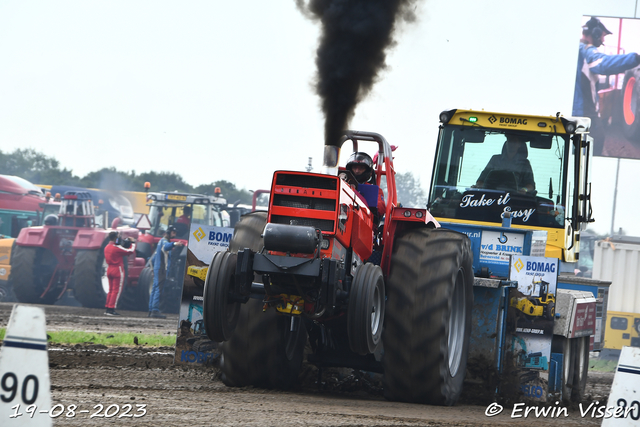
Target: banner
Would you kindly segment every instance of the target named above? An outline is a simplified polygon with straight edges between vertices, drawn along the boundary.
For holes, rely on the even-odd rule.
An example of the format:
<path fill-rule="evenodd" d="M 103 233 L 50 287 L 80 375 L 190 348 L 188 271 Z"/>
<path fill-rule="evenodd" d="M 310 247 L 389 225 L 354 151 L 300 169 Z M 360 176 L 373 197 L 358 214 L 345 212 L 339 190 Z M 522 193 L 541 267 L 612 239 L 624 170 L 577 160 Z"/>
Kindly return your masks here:
<path fill-rule="evenodd" d="M 549 388 L 549 368 L 551 357 L 551 342 L 553 337 L 558 269 L 558 259 L 552 258 L 525 256 L 511 256 L 510 281 L 517 281 L 518 287 L 510 290 L 507 323 L 507 345 L 505 349 L 505 370 L 511 374 L 506 376 L 513 378 L 515 382 L 514 386 L 522 392 L 525 398 L 536 401 L 546 401 Z"/>
<path fill-rule="evenodd" d="M 637 99 L 640 95 L 640 58 L 636 52 L 640 52 L 640 19 L 613 18 L 585 16 L 583 18 L 574 92 L 574 98 L 572 115 L 588 117 L 592 120 L 590 135 L 594 138 L 593 152 L 595 156 L 640 159 L 640 103 Z"/>
<path fill-rule="evenodd" d="M 179 314 L 179 322 L 176 341 L 176 347 L 174 363 L 188 365 L 209 363 L 213 362 L 218 355 L 215 351 L 217 344 L 208 339 L 204 326 L 203 317 L 203 291 L 208 267 L 215 253 L 219 251 L 227 250 L 233 234 L 233 228 L 209 226 L 198 224 L 192 224 L 190 228 L 186 267 L 187 271 L 184 282 Z"/>

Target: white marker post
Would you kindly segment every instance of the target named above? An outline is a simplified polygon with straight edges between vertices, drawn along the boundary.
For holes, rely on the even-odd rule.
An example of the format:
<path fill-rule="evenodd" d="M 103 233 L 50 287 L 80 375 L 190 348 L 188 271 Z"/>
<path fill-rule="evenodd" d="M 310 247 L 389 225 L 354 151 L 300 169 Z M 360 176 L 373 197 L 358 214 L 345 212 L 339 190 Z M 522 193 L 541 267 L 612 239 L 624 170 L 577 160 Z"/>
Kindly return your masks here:
<path fill-rule="evenodd" d="M 35 306 L 15 305 L 9 321 L 0 354 L 0 425 L 5 427 L 40 426 L 51 426 L 52 422 L 49 412 L 51 408 L 51 398 L 45 314 L 43 309 Z"/>
<path fill-rule="evenodd" d="M 603 419 L 602 426 L 613 426 L 617 427 L 628 426 L 634 426 L 636 427 L 640 425 L 640 348 L 626 346 L 622 348 L 607 405 L 607 408 L 611 408 L 610 412 L 613 416 Z"/>

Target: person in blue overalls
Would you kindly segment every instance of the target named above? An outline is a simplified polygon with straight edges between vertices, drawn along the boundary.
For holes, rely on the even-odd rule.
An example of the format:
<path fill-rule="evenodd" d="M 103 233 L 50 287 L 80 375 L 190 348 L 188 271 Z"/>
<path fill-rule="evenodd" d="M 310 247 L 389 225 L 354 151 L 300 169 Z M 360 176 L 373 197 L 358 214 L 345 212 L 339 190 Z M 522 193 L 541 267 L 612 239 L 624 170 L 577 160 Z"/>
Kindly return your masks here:
<path fill-rule="evenodd" d="M 176 246 L 183 246 L 183 242 L 171 242 L 176 236 L 176 230 L 174 226 L 169 226 L 166 231 L 164 236 L 159 242 L 152 260 L 154 272 L 154 280 L 149 302 L 149 312 L 148 317 L 159 318 L 167 318 L 159 311 L 160 297 L 161 291 L 160 284 L 164 282 L 168 270 L 171 264 L 171 251 Z"/>

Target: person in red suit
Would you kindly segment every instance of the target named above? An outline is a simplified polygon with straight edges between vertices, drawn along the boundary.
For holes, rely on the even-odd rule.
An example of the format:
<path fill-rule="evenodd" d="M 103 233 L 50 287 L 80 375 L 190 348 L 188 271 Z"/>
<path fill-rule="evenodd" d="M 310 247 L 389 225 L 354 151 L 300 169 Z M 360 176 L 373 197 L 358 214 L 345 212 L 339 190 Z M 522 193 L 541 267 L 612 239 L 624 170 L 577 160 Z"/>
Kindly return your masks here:
<path fill-rule="evenodd" d="M 109 316 L 116 316 L 121 315 L 115 311 L 117 303 L 122 291 L 125 277 L 124 266 L 124 258 L 135 252 L 135 243 L 129 240 L 122 240 L 116 230 L 109 233 L 109 241 L 104 250 L 105 260 L 108 266 L 107 271 L 107 275 L 109 283 L 109 291 L 106 298 L 106 310 L 105 314 Z"/>

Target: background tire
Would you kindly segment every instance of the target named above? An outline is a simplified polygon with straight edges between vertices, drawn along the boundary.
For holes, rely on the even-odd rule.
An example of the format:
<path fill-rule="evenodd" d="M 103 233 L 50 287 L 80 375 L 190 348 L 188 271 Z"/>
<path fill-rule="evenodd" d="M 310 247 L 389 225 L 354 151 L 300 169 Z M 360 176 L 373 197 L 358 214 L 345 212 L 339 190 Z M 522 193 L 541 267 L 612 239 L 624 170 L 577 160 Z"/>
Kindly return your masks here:
<path fill-rule="evenodd" d="M 52 253 L 43 248 L 25 247 L 16 245 L 13 250 L 11 256 L 11 268 L 10 279 L 16 299 L 20 302 L 24 303 L 39 304 L 53 304 L 57 299 L 59 291 L 54 287 L 45 295 L 41 297 L 48 285 L 57 264 L 57 260 Z"/>
<path fill-rule="evenodd" d="M 380 266 L 367 263 L 360 266 L 356 272 L 351 287 L 347 317 L 348 321 L 347 326 L 350 348 L 354 353 L 362 355 L 373 353 L 380 342 L 383 327 L 385 308 L 385 290 L 383 274 Z"/>
<path fill-rule="evenodd" d="M 149 310 L 149 302 L 151 290 L 153 283 L 153 269 L 150 267 L 144 267 L 138 279 L 138 283 L 135 287 L 129 286 L 125 286 L 119 302 L 117 307 L 126 310 L 140 311 L 144 312 Z"/>
<path fill-rule="evenodd" d="M 574 358 L 571 340 L 562 336 L 554 335 L 553 337 L 551 351 L 553 353 L 563 353 L 562 380 L 562 384 L 561 388 L 562 396 L 562 401 L 565 403 L 571 403 L 574 373 L 574 365 L 573 358 Z"/>
<path fill-rule="evenodd" d="M 410 230 L 395 240 L 387 289 L 388 298 L 383 335 L 384 352 L 383 357 L 385 397 L 391 400 L 442 405 L 452 405 L 459 399 L 465 374 L 471 328 L 471 311 L 473 303 L 473 285 L 472 254 L 468 237 L 463 234 L 444 229 L 422 229 Z"/>
<path fill-rule="evenodd" d="M 74 284 L 75 294 L 75 298 L 81 303 L 83 307 L 92 308 L 105 308 L 107 292 L 105 290 L 103 281 L 106 276 L 106 263 L 104 260 L 104 243 L 102 248 L 98 250 L 81 250 L 77 251 L 72 279 Z M 124 280 L 126 283 L 126 276 Z"/>
<path fill-rule="evenodd" d="M 632 142 L 640 142 L 640 80 L 636 69 L 626 71 L 623 83 L 621 95 L 622 101 L 622 127 L 624 135 Z"/>
<path fill-rule="evenodd" d="M 216 253 L 207 272 L 203 296 L 203 316 L 204 324 L 207 335 L 212 341 L 219 342 L 227 341 L 232 335 L 237 324 L 241 304 L 237 302 L 229 302 L 229 291 L 234 285 L 234 278 L 237 256 L 237 254 L 225 251 Z"/>
<path fill-rule="evenodd" d="M 573 374 L 571 394 L 571 401 L 576 402 L 582 402 L 586 388 L 588 374 L 590 337 L 584 337 L 571 339 L 572 343 L 573 369 Z"/>
<path fill-rule="evenodd" d="M 295 385 L 302 364 L 304 349 L 307 339 L 307 334 L 303 322 L 298 321 L 296 331 L 290 331 L 291 317 L 279 315 L 272 310 L 263 313 L 261 300 L 250 299 L 246 304 L 242 304 L 235 331 L 229 340 L 221 344 L 221 362 L 222 380 L 226 385 L 239 387 L 249 385 L 282 389 L 289 389 Z M 243 216 L 235 226 L 234 235 L 230 243 L 230 252 L 235 253 L 241 249 L 248 248 L 255 252 L 261 251 L 263 244 L 261 236 L 267 221 L 267 214 L 263 212 L 253 212 Z"/>

